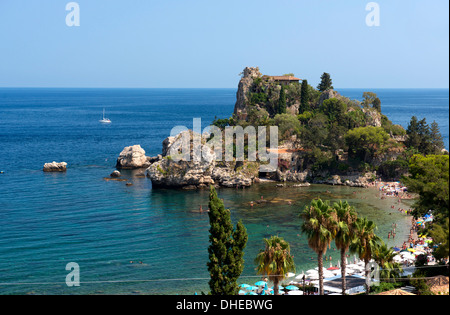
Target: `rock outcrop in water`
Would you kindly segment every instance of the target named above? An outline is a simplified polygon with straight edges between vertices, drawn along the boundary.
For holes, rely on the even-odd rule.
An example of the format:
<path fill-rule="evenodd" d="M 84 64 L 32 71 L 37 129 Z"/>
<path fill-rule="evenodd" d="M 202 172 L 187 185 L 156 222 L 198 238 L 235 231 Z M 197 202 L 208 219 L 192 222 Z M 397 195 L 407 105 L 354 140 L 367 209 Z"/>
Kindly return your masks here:
<path fill-rule="evenodd" d="M 116 167 L 118 169 L 133 169 L 146 168 L 150 166 L 149 158 L 144 154 L 146 154 L 144 149 L 142 149 L 140 145 L 132 145 L 134 146 L 125 147 L 118 157 Z"/>
<path fill-rule="evenodd" d="M 46 163 L 43 168 L 43 171 L 46 172 L 65 172 L 67 169 L 67 164 L 66 162 L 62 162 L 58 163 L 54 161 L 51 163 Z"/>
<path fill-rule="evenodd" d="M 153 163 L 147 170 L 147 176 L 151 179 L 153 187 L 158 188 L 174 188 L 193 189 L 206 188 L 210 185 L 229 187 L 246 187 L 251 186 L 255 177 L 243 171 L 236 170 L 231 164 L 220 162 L 216 162 L 216 156 L 214 151 L 206 145 L 205 137 L 196 134 L 202 140 L 198 143 L 194 143 L 193 139 L 194 133 L 190 130 L 181 133 L 175 137 L 166 138 L 163 142 L 162 158 Z M 182 152 L 183 142 L 184 137 L 189 140 L 190 155 L 185 157 L 174 159 L 173 156 Z M 203 152 L 201 159 L 195 159 L 193 154 L 194 150 L 199 150 L 196 152 Z"/>

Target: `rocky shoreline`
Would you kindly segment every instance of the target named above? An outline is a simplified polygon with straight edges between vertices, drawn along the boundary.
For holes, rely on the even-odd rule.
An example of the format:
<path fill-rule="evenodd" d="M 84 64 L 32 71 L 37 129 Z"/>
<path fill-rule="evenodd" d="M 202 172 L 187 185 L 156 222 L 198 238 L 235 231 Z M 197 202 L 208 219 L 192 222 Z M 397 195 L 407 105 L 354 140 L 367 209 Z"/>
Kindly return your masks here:
<path fill-rule="evenodd" d="M 260 176 L 258 162 L 216 162 L 214 152 L 204 142 L 200 145 L 203 152 L 207 152 L 198 162 L 193 159 L 173 159 L 169 153 L 180 149 L 183 132 L 175 137 L 169 137 L 164 140 L 162 154 L 154 157 L 147 157 L 140 145 L 135 145 L 125 148 L 118 157 L 116 167 L 120 170 L 141 169 L 152 182 L 152 187 L 157 188 L 180 189 L 189 190 L 206 189 L 210 186 L 230 188 L 241 188 L 250 187 L 255 183 L 270 181 L 275 183 L 281 187 L 286 183 L 293 183 L 295 187 L 306 187 L 312 184 L 338 185 L 364 188 L 371 187 L 376 175 L 375 173 L 362 173 L 354 172 L 344 175 L 330 174 L 326 172 L 315 174 L 309 171 L 299 172 L 283 171 L 279 168 L 273 173 L 268 176 Z M 111 178 L 120 178 L 120 173 L 116 171 L 111 174 Z M 189 132 L 191 136 L 193 131 L 184 131 Z M 194 149 L 191 142 L 191 149 Z"/>

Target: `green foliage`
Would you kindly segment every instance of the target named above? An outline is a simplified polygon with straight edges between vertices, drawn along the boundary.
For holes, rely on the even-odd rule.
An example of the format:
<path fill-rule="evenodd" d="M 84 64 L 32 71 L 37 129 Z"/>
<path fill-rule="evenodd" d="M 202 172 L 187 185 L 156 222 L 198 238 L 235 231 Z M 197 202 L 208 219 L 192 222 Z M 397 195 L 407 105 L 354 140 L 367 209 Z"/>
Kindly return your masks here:
<path fill-rule="evenodd" d="M 373 258 L 380 268 L 381 268 L 380 273 L 380 279 L 392 279 L 399 278 L 403 271 L 401 264 L 394 261 L 394 257 L 398 254 L 394 252 L 393 247 L 388 248 L 386 244 L 381 240 L 379 246 L 377 246 L 375 251 L 373 255 Z"/>
<path fill-rule="evenodd" d="M 347 110 L 347 105 L 343 102 L 341 100 L 334 98 L 330 98 L 332 99 L 325 100 L 322 104 L 319 110 L 323 113 L 328 117 L 330 121 L 338 121 L 336 122 L 342 121 L 345 114 Z"/>
<path fill-rule="evenodd" d="M 309 91 L 308 84 L 307 80 L 303 80 L 301 86 L 301 102 L 299 110 L 300 115 L 301 114 L 309 110 L 310 110 L 310 103 L 309 105 L 310 99 L 310 95 Z"/>
<path fill-rule="evenodd" d="M 422 216 L 431 209 L 434 211 L 435 215 L 440 215 L 444 218 L 448 218 L 449 206 L 449 155 L 430 155 L 426 156 L 418 155 L 414 155 L 410 161 L 410 177 L 404 177 L 403 180 L 408 187 L 408 191 L 419 193 L 419 199 L 415 204 L 414 216 Z"/>
<path fill-rule="evenodd" d="M 398 160 L 390 161 L 386 161 L 381 164 L 378 169 L 378 174 L 387 180 L 400 180 L 402 176 L 403 176 L 408 172 L 409 168 L 409 163 L 407 160 L 403 159 L 396 159 Z"/>
<path fill-rule="evenodd" d="M 269 239 L 264 239 L 265 249 L 260 251 L 255 260 L 257 274 L 268 276 L 270 280 L 274 282 L 274 294 L 278 296 L 278 291 L 279 283 L 285 278 L 285 274 L 289 272 L 295 272 L 295 265 L 294 260 L 290 252 L 290 244 L 282 238 L 277 236 L 273 236 Z"/>
<path fill-rule="evenodd" d="M 383 115 L 381 115 L 382 128 L 389 134 L 393 136 L 402 136 L 406 135 L 406 130 L 400 125 L 395 125 L 389 120 L 387 116 Z"/>
<path fill-rule="evenodd" d="M 322 272 L 323 266 L 323 256 L 326 252 L 334 238 L 336 233 L 337 219 L 335 211 L 333 210 L 328 201 L 323 201 L 320 199 L 316 199 L 311 201 L 310 205 L 305 206 L 304 210 L 300 214 L 302 221 L 301 230 L 307 237 L 309 246 L 318 256 L 319 280 L 319 286 L 320 294 L 323 295 L 323 276 Z"/>
<path fill-rule="evenodd" d="M 305 111 L 301 114 L 297 115 L 297 117 L 300 121 L 300 122 L 304 123 L 308 123 L 308 121 L 315 115 L 310 111 Z"/>
<path fill-rule="evenodd" d="M 432 237 L 434 242 L 438 247 L 434 249 L 433 256 L 439 261 L 443 261 L 441 260 L 449 257 L 449 217 L 443 219 L 441 223 L 436 222 L 432 224 L 432 227 L 428 235 Z"/>
<path fill-rule="evenodd" d="M 220 119 L 216 117 L 215 116 L 215 120 L 211 124 L 223 130 L 224 129 L 228 126 L 232 126 L 234 125 L 234 121 L 233 118 L 224 119 Z"/>
<path fill-rule="evenodd" d="M 285 114 L 286 112 L 287 105 L 286 100 L 286 96 L 285 89 L 284 85 L 281 85 L 281 89 L 278 103 L 277 112 L 279 114 Z"/>
<path fill-rule="evenodd" d="M 321 77 L 321 81 L 317 88 L 320 92 L 323 92 L 330 89 L 333 89 L 332 82 L 332 80 L 329 73 L 326 73 L 324 72 Z"/>
<path fill-rule="evenodd" d="M 254 107 L 250 107 L 249 111 L 248 109 L 247 121 L 250 125 L 255 126 L 268 126 L 273 124 L 273 120 L 270 117 L 269 113 L 264 109 L 258 109 Z"/>
<path fill-rule="evenodd" d="M 363 112 L 363 111 L 358 108 L 358 109 L 347 112 L 346 117 L 346 118 L 348 129 L 352 129 L 360 127 L 364 127 L 366 125 L 367 121 L 366 115 Z"/>
<path fill-rule="evenodd" d="M 413 116 L 410 121 L 406 133 L 408 137 L 406 144 L 409 147 L 415 148 L 421 153 L 426 155 L 429 154 L 440 154 L 444 146 L 441 133 L 440 133 L 438 124 L 435 122 L 432 123 L 431 127 L 427 124 L 425 118 L 419 121 L 416 116 Z"/>
<path fill-rule="evenodd" d="M 350 246 L 350 251 L 357 254 L 362 261 L 367 265 L 372 258 L 374 254 L 377 250 L 381 241 L 381 240 L 375 233 L 377 227 L 373 221 L 368 220 L 365 218 L 358 218 L 353 228 L 355 229 L 355 236 L 354 241 Z M 370 289 L 369 284 L 369 273 L 366 269 L 366 291 L 368 294 Z"/>
<path fill-rule="evenodd" d="M 230 211 L 225 208 L 222 200 L 218 198 L 216 191 L 212 185 L 210 191 L 209 211 L 210 227 L 210 245 L 208 249 L 209 256 L 208 269 L 211 277 L 209 284 L 212 295 L 237 295 L 239 289 L 237 281 L 242 272 L 244 267 L 243 252 L 246 246 L 248 236 L 245 228 L 241 222 L 237 223 L 235 231 L 231 222 Z"/>
<path fill-rule="evenodd" d="M 267 94 L 263 92 L 258 92 L 260 93 L 251 93 L 250 102 L 252 104 L 266 104 L 268 100 Z"/>
<path fill-rule="evenodd" d="M 418 295 L 434 295 L 427 284 L 425 277 L 425 275 L 421 271 L 417 270 L 412 276 L 414 279 L 410 282 L 412 286 L 414 286 L 416 290 Z"/>
<path fill-rule="evenodd" d="M 279 136 L 280 140 L 284 140 L 289 138 L 290 136 L 295 135 L 299 135 L 300 131 L 300 124 L 299 120 L 295 116 L 288 114 L 279 114 L 274 117 L 274 123 L 279 129 Z"/>
<path fill-rule="evenodd" d="M 372 107 L 376 109 L 377 111 L 381 113 L 381 102 L 376 93 L 370 92 L 364 92 L 363 95 L 363 101 L 362 103 L 363 107 Z"/>
<path fill-rule="evenodd" d="M 376 294 L 384 292 L 393 290 L 398 289 L 401 287 L 402 287 L 402 283 L 390 282 L 380 282 L 375 285 L 371 286 L 371 292 L 374 294 Z"/>
<path fill-rule="evenodd" d="M 364 127 L 356 128 L 352 130 L 348 131 L 347 135 L 345 136 L 345 140 L 349 148 L 349 155 L 358 158 L 363 161 L 367 162 L 372 160 L 376 152 L 382 148 L 385 145 L 389 138 L 389 135 L 380 127 L 374 127 L 370 126 L 368 127 Z"/>
<path fill-rule="evenodd" d="M 314 149 L 322 145 L 322 144 L 328 136 L 328 126 L 329 122 L 327 116 L 321 113 L 318 113 L 311 118 L 308 123 L 301 127 L 301 131 L 302 139 L 305 148 Z"/>

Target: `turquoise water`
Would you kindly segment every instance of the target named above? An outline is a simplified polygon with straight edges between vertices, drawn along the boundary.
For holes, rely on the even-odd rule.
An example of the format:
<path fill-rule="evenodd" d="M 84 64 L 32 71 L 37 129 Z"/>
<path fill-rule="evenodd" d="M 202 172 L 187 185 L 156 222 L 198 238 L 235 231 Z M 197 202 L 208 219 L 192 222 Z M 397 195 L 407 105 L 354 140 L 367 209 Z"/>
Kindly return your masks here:
<path fill-rule="evenodd" d="M 92 294 L 99 293 L 122 294 L 176 294 L 206 291 L 208 274 L 206 269 L 209 225 L 207 215 L 196 212 L 200 204 L 207 208 L 208 192 L 152 190 L 150 181 L 145 178 L 135 177 L 133 172 L 125 172 L 124 176 L 134 185 L 126 187 L 124 182 L 104 181 L 114 168 L 117 156 L 126 145 L 141 144 L 150 156 L 160 153 L 162 141 L 175 125 L 191 126 L 193 117 L 201 117 L 205 126 L 216 117 L 229 117 L 233 109 L 236 91 L 232 89 L 203 90 L 199 89 L 188 90 L 164 89 L 153 90 L 63 89 L 0 89 L 0 145 L 2 152 L 0 183 L 0 294 Z M 262 247 L 262 238 L 277 234 L 290 242 L 298 271 L 315 267 L 314 255 L 307 246 L 306 240 L 300 235 L 298 214 L 311 199 L 318 196 L 329 200 L 348 199 L 364 215 L 378 223 L 380 236 L 386 238 L 393 222 L 398 222 L 396 241 L 390 240 L 390 245 L 400 245 L 409 231 L 409 218 L 390 208 L 396 200 L 380 200 L 376 190 L 314 185 L 307 188 L 278 188 L 267 182 L 246 190 L 222 189 L 218 193 L 232 213 L 233 222 L 241 218 L 249 231 L 249 241 L 245 256 L 246 262 L 242 282 L 253 282 L 254 271 L 253 259 Z M 437 90 L 430 98 L 434 103 L 443 96 L 439 110 L 425 111 L 417 116 L 433 120 L 441 119 L 443 111 L 448 116 L 448 91 Z M 71 261 L 80 264 L 82 286 L 77 288 L 68 288 L 64 283 L 67 272 L 64 267 Z M 68 162 L 69 168 L 66 174 L 50 174 L 41 172 L 43 164 L 55 160 Z M 104 106 L 113 124 L 106 126 L 98 124 Z M 249 202 L 262 196 L 271 203 L 251 208 Z M 89 283 L 100 281 L 122 281 L 126 280 L 152 280 L 147 282 Z M 402 116 L 407 124 L 406 113 L 396 114 L 393 104 L 389 109 L 397 120 Z M 330 248 L 333 263 L 338 259 L 338 253 Z M 22 285 L 6 285 L 10 283 L 31 283 Z M 442 130 L 446 136 L 448 148 L 448 130 Z"/>

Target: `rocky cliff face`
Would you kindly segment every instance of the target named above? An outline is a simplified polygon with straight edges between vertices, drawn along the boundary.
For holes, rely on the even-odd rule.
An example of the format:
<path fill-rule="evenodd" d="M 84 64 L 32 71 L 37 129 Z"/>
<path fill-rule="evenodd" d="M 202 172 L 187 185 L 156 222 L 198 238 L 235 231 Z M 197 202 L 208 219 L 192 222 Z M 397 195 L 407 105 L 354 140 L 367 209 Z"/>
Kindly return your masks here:
<path fill-rule="evenodd" d="M 234 114 L 241 118 L 245 118 L 246 114 L 246 105 L 248 101 L 247 97 L 250 89 L 253 83 L 254 79 L 263 76 L 260 72 L 258 67 L 246 67 L 243 72 L 243 75 L 239 83 L 238 89 L 236 97 L 237 98 L 234 110 Z"/>
<path fill-rule="evenodd" d="M 216 157 L 215 153 L 206 143 L 205 137 L 202 138 L 201 144 L 193 144 L 193 131 L 185 131 L 174 137 L 169 137 L 163 141 L 163 154 L 162 158 L 153 163 L 147 170 L 147 175 L 151 180 L 154 187 L 169 188 L 197 189 L 206 188 L 210 185 L 229 187 L 247 187 L 252 185 L 254 177 L 244 172 L 238 172 L 230 165 L 223 163 L 219 166 L 216 163 Z M 189 158 L 173 159 L 172 154 L 181 152 L 183 145 L 183 137 L 188 137 L 190 151 Z M 202 152 L 202 158 L 197 160 L 193 158 L 194 149 Z"/>

